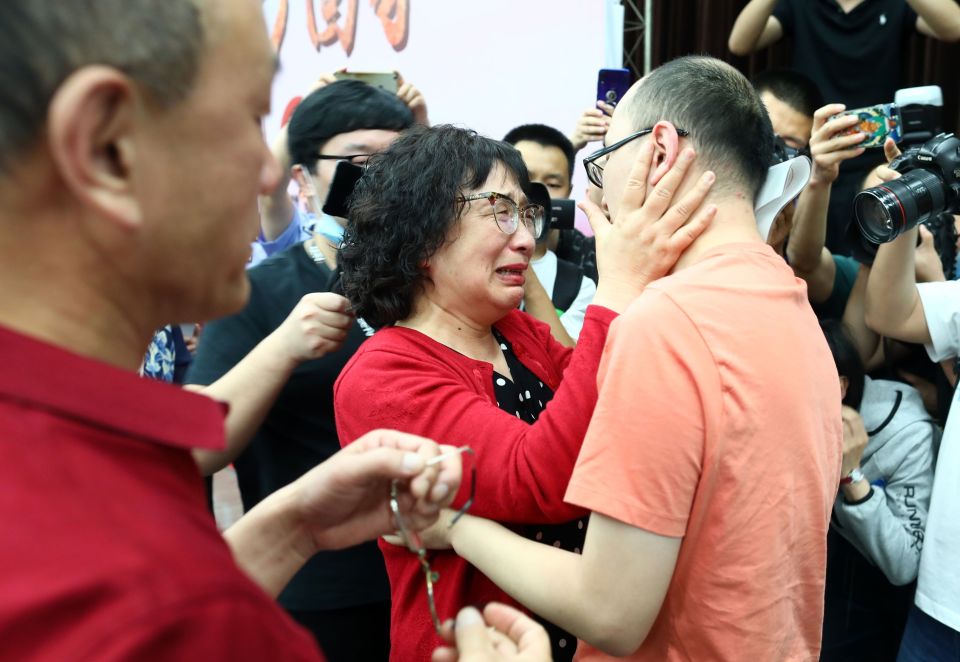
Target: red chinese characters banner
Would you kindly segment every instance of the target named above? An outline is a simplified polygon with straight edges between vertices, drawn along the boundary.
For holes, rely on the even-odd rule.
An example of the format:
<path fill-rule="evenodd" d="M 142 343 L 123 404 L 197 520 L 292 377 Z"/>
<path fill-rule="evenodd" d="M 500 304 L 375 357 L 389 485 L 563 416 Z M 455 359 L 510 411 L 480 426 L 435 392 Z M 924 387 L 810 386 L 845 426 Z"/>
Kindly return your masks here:
<path fill-rule="evenodd" d="M 604 0 L 264 0 L 264 14 L 282 65 L 274 87 L 274 114 L 267 122 L 268 136 L 278 131 L 280 116 L 290 99 L 303 94 L 320 74 L 345 67 L 353 71 L 400 71 L 406 80 L 418 87 L 426 97 L 431 122 L 465 125 L 497 139 L 519 123 L 542 122 L 569 134 L 583 110 L 594 104 L 597 70 L 605 66 L 605 48 L 608 42 Z M 583 188 L 579 174 L 575 182 L 578 193 Z"/>

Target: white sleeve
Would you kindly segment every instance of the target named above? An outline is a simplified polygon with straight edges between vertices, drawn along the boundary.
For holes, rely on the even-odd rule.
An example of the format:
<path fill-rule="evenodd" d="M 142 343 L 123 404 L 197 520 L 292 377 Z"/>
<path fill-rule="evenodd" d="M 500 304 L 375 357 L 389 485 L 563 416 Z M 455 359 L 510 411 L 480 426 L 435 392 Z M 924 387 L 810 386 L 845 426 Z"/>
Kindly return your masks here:
<path fill-rule="evenodd" d="M 917 287 L 923 308 L 925 318 L 932 342 L 925 347 L 931 359 L 936 362 L 960 355 L 960 281 L 947 281 L 945 282 L 921 283 Z"/>
<path fill-rule="evenodd" d="M 592 303 L 596 293 L 596 285 L 592 279 L 585 275 L 581 278 L 581 284 L 579 292 L 576 298 L 570 306 L 567 311 L 560 316 L 561 323 L 573 340 L 577 340 L 583 325 L 587 307 Z"/>

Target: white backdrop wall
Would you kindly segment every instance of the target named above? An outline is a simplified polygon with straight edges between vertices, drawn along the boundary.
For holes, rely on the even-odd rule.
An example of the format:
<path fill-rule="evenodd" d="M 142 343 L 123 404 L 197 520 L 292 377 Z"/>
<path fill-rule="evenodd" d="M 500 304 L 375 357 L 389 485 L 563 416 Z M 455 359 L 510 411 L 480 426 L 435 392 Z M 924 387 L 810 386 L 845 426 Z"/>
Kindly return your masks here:
<path fill-rule="evenodd" d="M 421 90 L 427 101 L 431 123 L 452 123 L 469 127 L 489 136 L 500 139 L 508 130 L 523 123 L 540 122 L 570 134 L 580 114 L 594 103 L 598 68 L 617 65 L 622 42 L 622 16 L 617 0 L 264 0 L 264 12 L 279 48 L 281 67 L 273 90 L 273 113 L 266 123 L 268 138 L 278 130 L 281 116 L 289 100 L 304 93 L 319 74 L 345 67 L 354 71 L 381 71 L 395 69 Z M 581 198 L 586 182 L 579 160 L 575 168 L 574 197 Z M 584 227 L 586 219 L 580 218 L 577 225 Z"/>

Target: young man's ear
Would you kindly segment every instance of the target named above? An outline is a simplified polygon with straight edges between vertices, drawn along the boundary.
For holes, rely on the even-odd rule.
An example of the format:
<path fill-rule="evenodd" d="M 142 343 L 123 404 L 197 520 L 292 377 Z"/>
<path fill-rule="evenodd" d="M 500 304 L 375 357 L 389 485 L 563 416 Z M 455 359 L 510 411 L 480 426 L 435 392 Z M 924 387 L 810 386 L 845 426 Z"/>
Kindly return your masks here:
<path fill-rule="evenodd" d="M 98 216 L 109 219 L 124 227 L 132 229 L 140 225 L 142 218 L 141 209 L 134 191 L 132 171 L 136 155 L 134 134 L 137 109 L 136 95 L 132 83 L 123 73 L 109 67 L 91 66 L 77 71 L 60 86 L 50 103 L 47 128 L 48 144 L 51 156 L 68 191 L 85 205 L 96 210 Z"/>
<path fill-rule="evenodd" d="M 316 195 L 315 194 L 312 177 L 309 176 L 309 172 L 305 166 L 298 164 L 291 167 L 291 173 L 292 177 L 298 186 L 303 195 L 310 196 Z"/>
<path fill-rule="evenodd" d="M 654 126 L 651 133 L 651 139 L 654 145 L 654 165 L 650 173 L 650 185 L 656 185 L 675 163 L 679 153 L 679 136 L 674 126 L 669 121 L 659 121 Z"/>
<path fill-rule="evenodd" d="M 849 387 L 849 379 L 844 376 L 840 376 L 841 394 L 841 399 L 845 398 Z"/>

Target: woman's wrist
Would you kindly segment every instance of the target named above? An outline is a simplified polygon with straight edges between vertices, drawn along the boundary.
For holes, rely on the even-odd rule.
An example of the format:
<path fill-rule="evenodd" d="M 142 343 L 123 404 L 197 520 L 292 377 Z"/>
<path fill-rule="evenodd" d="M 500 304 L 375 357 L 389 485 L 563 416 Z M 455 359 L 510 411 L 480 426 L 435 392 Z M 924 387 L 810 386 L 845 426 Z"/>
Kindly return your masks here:
<path fill-rule="evenodd" d="M 449 534 L 449 543 L 451 547 L 459 556 L 463 556 L 462 551 L 464 544 L 464 538 L 469 536 L 470 528 L 475 525 L 476 518 L 468 514 L 464 514 L 459 518 L 455 524 L 450 527 Z"/>
<path fill-rule="evenodd" d="M 605 307 L 618 313 L 623 313 L 630 304 L 643 293 L 644 287 L 607 278 L 606 282 L 601 274 L 600 282 L 597 286 L 597 290 L 592 303 Z"/>

